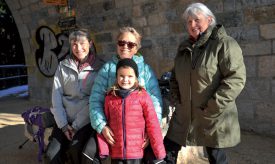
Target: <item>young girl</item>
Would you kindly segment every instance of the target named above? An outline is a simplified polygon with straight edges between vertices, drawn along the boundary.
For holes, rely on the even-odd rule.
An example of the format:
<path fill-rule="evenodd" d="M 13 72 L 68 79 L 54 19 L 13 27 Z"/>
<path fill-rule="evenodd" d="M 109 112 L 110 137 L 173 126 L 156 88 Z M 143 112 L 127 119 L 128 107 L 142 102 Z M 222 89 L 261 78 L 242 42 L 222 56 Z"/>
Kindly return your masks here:
<path fill-rule="evenodd" d="M 116 83 L 107 94 L 105 101 L 104 111 L 107 120 L 107 124 L 110 129 L 113 140 L 105 140 L 106 136 L 99 134 L 98 139 L 100 156 L 103 157 L 110 155 L 112 160 L 112 164 L 118 164 L 131 163 L 135 164 L 143 162 L 142 161 L 144 150 L 142 150 L 146 132 L 148 134 L 153 151 L 158 161 L 156 162 L 162 162 L 166 155 L 161 131 L 157 116 L 151 99 L 147 92 L 138 84 L 138 68 L 136 63 L 131 59 L 126 58 L 119 61 L 116 67 Z"/>

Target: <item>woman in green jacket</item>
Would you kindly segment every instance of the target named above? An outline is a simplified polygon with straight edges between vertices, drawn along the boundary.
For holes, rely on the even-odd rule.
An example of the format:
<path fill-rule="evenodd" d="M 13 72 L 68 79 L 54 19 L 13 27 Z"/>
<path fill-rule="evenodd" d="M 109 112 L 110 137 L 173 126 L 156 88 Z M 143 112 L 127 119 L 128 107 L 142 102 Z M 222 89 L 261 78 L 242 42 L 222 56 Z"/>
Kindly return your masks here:
<path fill-rule="evenodd" d="M 246 72 L 242 52 L 238 44 L 234 39 L 227 35 L 222 25 L 217 25 L 215 17 L 211 11 L 202 3 L 192 3 L 185 11 L 183 15 L 184 17 L 189 38 L 180 44 L 175 61 L 170 83 L 171 91 L 171 99 L 176 108 L 171 120 L 167 134 L 164 141 L 166 146 L 167 156 L 167 163 L 176 163 L 178 150 L 183 146 L 190 145 L 205 146 L 209 159 L 209 163 L 228 163 L 224 152 L 224 148 L 236 146 L 240 141 L 240 128 L 238 118 L 238 114 L 235 100 L 244 87 L 246 79 Z"/>

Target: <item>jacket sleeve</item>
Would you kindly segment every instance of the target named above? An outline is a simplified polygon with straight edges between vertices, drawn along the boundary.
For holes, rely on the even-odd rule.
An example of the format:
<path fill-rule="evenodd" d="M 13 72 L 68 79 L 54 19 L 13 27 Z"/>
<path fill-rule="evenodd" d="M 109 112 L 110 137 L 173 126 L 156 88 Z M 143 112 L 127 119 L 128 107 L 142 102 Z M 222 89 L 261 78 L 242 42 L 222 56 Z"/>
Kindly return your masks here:
<path fill-rule="evenodd" d="M 154 109 L 154 106 L 150 97 L 146 92 L 144 89 L 143 92 L 142 104 L 144 115 L 146 127 L 146 131 L 149 137 L 150 143 L 152 147 L 154 153 L 157 159 L 164 159 L 166 155 L 165 149 L 164 147 L 162 134 L 160 126 L 156 113 Z"/>
<path fill-rule="evenodd" d="M 181 104 L 181 101 L 180 96 L 178 83 L 175 76 L 175 72 L 174 67 L 171 72 L 171 76 L 169 82 L 170 91 L 169 94 L 170 92 L 169 96 L 170 104 L 171 106 L 175 106 L 177 104 Z"/>
<path fill-rule="evenodd" d="M 99 153 L 100 158 L 105 158 L 109 156 L 110 154 L 109 145 L 106 140 L 104 136 L 101 134 L 97 133 L 97 139 L 98 143 Z M 109 118 L 109 112 L 108 105 L 107 105 L 109 101 L 108 98 L 108 96 L 106 96 L 104 104 L 104 113 L 106 117 L 107 121 Z"/>
<path fill-rule="evenodd" d="M 109 147 L 107 142 L 102 134 L 98 134 L 97 132 L 98 149 L 99 149 L 98 151 L 100 158 L 105 158 L 109 156 L 110 154 Z"/>
<path fill-rule="evenodd" d="M 235 103 L 235 100 L 240 93 L 244 87 L 246 80 L 246 71 L 242 53 L 241 49 L 238 44 L 233 38 L 229 37 L 227 37 L 227 38 L 223 40 L 222 46 L 221 46 L 218 59 L 219 61 L 219 68 L 222 74 L 222 78 L 220 82 L 220 84 L 216 91 L 210 100 L 208 100 L 207 104 L 207 108 L 213 109 L 217 111 L 223 110 L 224 109 L 228 106 L 233 103 Z"/>
<path fill-rule="evenodd" d="M 90 106 L 89 107 L 90 113 L 90 118 L 92 127 L 100 134 L 103 128 L 106 124 L 106 118 L 104 114 L 104 101 L 107 89 L 108 89 L 108 69 L 109 67 L 107 62 L 99 71 L 97 76 L 94 82 L 94 84 L 91 91 L 91 95 L 89 101 Z"/>
<path fill-rule="evenodd" d="M 62 77 L 60 69 L 62 69 L 58 66 L 57 70 L 56 70 L 53 82 L 52 93 L 52 106 L 51 111 L 54 116 L 56 123 L 59 129 L 60 128 L 61 128 L 68 124 L 67 117 L 65 110 L 63 106 L 62 99 L 63 94 Z"/>
<path fill-rule="evenodd" d="M 160 124 L 161 124 L 162 117 L 162 113 L 163 105 L 162 98 L 158 82 L 157 77 L 156 77 L 154 72 L 149 65 L 146 64 L 145 66 L 145 70 L 144 72 L 146 73 L 145 82 L 145 87 L 153 102 L 154 106 L 157 116 L 158 119 Z"/>

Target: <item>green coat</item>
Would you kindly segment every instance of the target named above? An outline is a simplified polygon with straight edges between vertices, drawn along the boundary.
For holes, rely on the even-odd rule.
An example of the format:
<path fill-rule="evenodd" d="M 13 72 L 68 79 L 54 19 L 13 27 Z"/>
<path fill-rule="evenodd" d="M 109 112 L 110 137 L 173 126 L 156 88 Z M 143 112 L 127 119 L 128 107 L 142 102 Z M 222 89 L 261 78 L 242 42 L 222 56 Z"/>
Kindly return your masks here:
<path fill-rule="evenodd" d="M 188 40 L 184 42 L 179 46 L 170 83 L 172 100 L 176 104 L 176 108 L 171 120 L 167 134 L 168 138 L 183 146 L 188 145 L 209 146 L 207 147 L 222 148 L 236 146 L 240 141 L 240 128 L 238 118 L 238 114 L 235 100 L 244 87 L 246 79 L 246 72 L 242 52 L 238 44 L 234 39 L 227 35 L 223 26 L 218 25 L 213 28 L 209 27 L 204 35 L 202 35 L 198 41 L 193 44 Z"/>

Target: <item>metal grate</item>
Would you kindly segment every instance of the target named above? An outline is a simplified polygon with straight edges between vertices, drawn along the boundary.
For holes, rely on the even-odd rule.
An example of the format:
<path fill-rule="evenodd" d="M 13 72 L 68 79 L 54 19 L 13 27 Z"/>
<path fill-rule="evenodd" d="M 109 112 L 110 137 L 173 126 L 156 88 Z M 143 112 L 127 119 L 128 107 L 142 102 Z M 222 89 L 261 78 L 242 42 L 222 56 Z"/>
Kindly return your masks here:
<path fill-rule="evenodd" d="M 25 65 L 18 64 L 16 65 L 0 65 L 0 90 L 16 86 L 25 85 L 27 84 L 28 75 L 27 74 L 27 66 Z"/>

